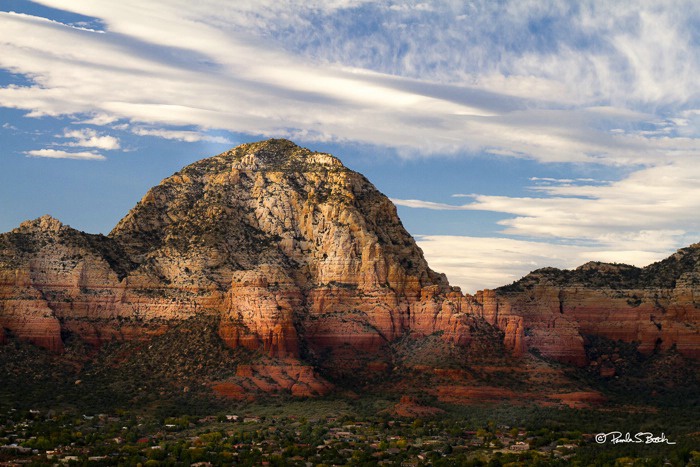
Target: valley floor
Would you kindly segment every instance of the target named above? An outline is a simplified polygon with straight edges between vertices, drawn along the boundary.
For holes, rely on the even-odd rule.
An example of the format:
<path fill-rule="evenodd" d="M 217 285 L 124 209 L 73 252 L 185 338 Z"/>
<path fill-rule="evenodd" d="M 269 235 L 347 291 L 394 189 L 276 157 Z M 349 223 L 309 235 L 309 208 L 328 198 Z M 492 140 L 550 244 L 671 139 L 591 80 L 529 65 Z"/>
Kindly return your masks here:
<path fill-rule="evenodd" d="M 350 401 L 341 398 L 301 401 L 273 400 L 251 404 L 201 404 L 179 414 L 175 407 L 157 404 L 137 411 L 119 409 L 105 413 L 82 413 L 74 408 L 41 409 L 9 408 L 4 404 L 0 417 L 0 465 L 212 465 L 294 465 L 400 465 L 404 466 L 451 465 L 684 465 L 700 465 L 700 433 L 690 431 L 698 415 L 673 409 L 666 413 L 632 413 L 621 411 L 584 411 L 565 408 L 517 407 L 503 404 L 486 407 L 444 407 L 440 417 L 410 418 L 391 414 L 396 401 L 370 395 Z M 595 434 L 616 430 L 633 432 L 648 431 L 665 435 L 672 444 L 597 444 Z M 668 426 L 669 417 L 674 418 L 673 426 Z"/>
<path fill-rule="evenodd" d="M 529 355 L 515 362 L 496 352 L 483 352 L 435 361 L 406 356 L 435 355 L 406 341 L 394 350 L 399 367 L 382 379 L 367 382 L 331 380 L 336 387 L 328 396 L 296 399 L 289 392 L 255 393 L 241 400 L 217 396 L 211 382 L 237 378 L 237 368 L 250 365 L 255 355 L 239 354 L 224 346 L 205 321 L 200 331 L 183 335 L 176 330 L 145 343 L 114 342 L 96 350 L 68 336 L 65 354 L 56 355 L 15 339 L 0 348 L 0 465 L 260 465 L 283 466 L 365 465 L 428 466 L 451 465 L 700 465 L 700 396 L 696 366 L 671 353 L 641 357 L 632 345 L 593 339 L 589 350 L 591 361 L 615 354 L 616 376 L 602 378 L 593 366 L 579 370 Z M 548 394 L 600 394 L 600 399 L 553 400 Z M 608 435 L 602 444 L 598 435 L 621 432 L 621 440 L 644 432 L 640 443 L 612 442 L 614 435 Z M 647 443 L 649 435 L 659 439 Z"/>

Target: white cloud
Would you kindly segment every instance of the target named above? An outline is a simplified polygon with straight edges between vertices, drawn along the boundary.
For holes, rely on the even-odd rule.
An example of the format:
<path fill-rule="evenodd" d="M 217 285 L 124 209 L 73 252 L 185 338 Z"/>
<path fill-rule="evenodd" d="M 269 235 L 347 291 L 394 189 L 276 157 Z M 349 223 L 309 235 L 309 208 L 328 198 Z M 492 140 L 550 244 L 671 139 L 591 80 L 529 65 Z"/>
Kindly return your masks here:
<path fill-rule="evenodd" d="M 528 180 L 548 184 L 552 184 L 569 185 L 569 184 L 585 182 L 590 183 L 608 183 L 608 182 L 596 180 L 591 178 L 584 178 L 566 179 L 562 178 L 542 177 L 530 177 Z M 452 196 L 458 196 L 457 194 Z"/>
<path fill-rule="evenodd" d="M 700 230 L 700 221 L 692 213 L 700 211 L 700 169 L 691 157 L 667 165 L 642 169 L 619 181 L 603 185 L 594 184 L 541 186 L 537 189 L 546 196 L 536 198 L 532 197 L 476 196 L 472 202 L 459 208 L 464 209 L 501 212 L 516 216 L 499 222 L 505 227 L 504 233 L 532 237 L 578 239 L 610 244 L 617 243 L 609 239 L 619 234 L 629 234 L 643 232 L 660 232 L 658 238 L 639 239 L 641 243 L 666 243 L 676 244 L 684 234 L 697 235 Z"/>
<path fill-rule="evenodd" d="M 221 136 L 214 136 L 205 134 L 195 131 L 173 130 L 155 129 L 150 129 L 138 127 L 131 129 L 132 133 L 141 136 L 152 136 L 172 140 L 177 140 L 187 142 L 196 142 L 203 141 L 221 144 L 233 144 L 233 142 L 226 138 Z"/>
<path fill-rule="evenodd" d="M 104 126 L 116 122 L 118 119 L 113 116 L 108 115 L 104 114 L 97 114 L 83 121 L 75 122 L 77 124 L 89 125 Z"/>
<path fill-rule="evenodd" d="M 457 205 L 420 200 L 412 199 L 404 199 L 392 198 L 391 200 L 395 205 L 413 208 L 425 209 L 445 211 L 473 210 L 472 205 L 471 204 Z M 479 195 L 472 195 L 458 194 L 457 197 L 476 197 Z"/>
<path fill-rule="evenodd" d="M 608 261 L 624 261 L 640 265 L 687 244 L 696 242 L 700 231 L 700 220 L 693 214 L 700 211 L 700 170 L 693 157 L 686 157 L 671 164 L 641 169 L 618 181 L 602 183 L 574 180 L 543 178 L 549 183 L 533 188 L 543 195 L 539 197 L 521 197 L 473 194 L 457 196 L 471 198 L 470 202 L 456 205 L 420 200 L 394 199 L 395 204 L 406 207 L 450 211 L 490 211 L 510 216 L 497 222 L 504 228 L 499 233 L 524 239 L 538 239 L 538 245 L 548 245 L 566 260 L 569 268 L 584 258 L 572 246 L 582 249 L 590 258 Z M 566 242 L 566 249 L 559 246 Z"/>
<path fill-rule="evenodd" d="M 494 288 L 510 284 L 536 269 L 544 267 L 557 267 L 561 269 L 575 268 L 589 261 L 617 262 L 635 265 L 641 267 L 665 258 L 671 250 L 660 248 L 652 243 L 644 246 L 639 250 L 631 249 L 612 251 L 596 246 L 587 246 L 530 241 L 502 238 L 430 235 L 432 236 L 417 236 L 417 241 L 432 269 L 446 274 L 451 284 L 460 286 L 465 293 L 472 293 L 485 288 Z"/>
<path fill-rule="evenodd" d="M 527 265 L 552 257 L 541 249 L 552 248 L 567 266 L 577 265 L 566 251 L 638 262 L 674 248 L 700 232 L 694 213 L 700 208 L 700 91 L 697 78 L 700 74 L 697 34 L 700 23 L 700 3 L 686 0 L 619 2 L 588 0 L 581 2 L 527 0 L 456 2 L 434 2 L 296 1 L 153 0 L 149 2 L 93 0 L 39 0 L 44 5 L 95 17 L 104 24 L 104 34 L 25 15 L 0 13 L 0 68 L 32 78 L 33 85 L 0 87 L 0 106 L 24 109 L 32 116 L 78 115 L 92 126 L 128 122 L 114 127 L 141 135 L 192 141 L 224 142 L 206 131 L 220 129 L 265 136 L 299 137 L 307 140 L 360 142 L 396 148 L 403 155 L 482 153 L 503 157 L 529 158 L 544 163 L 600 164 L 625 168 L 626 178 L 611 182 L 569 178 L 533 177 L 533 196 L 462 195 L 470 202 L 454 205 L 426 200 L 394 200 L 402 206 L 455 211 L 494 211 L 510 217 L 500 222 L 504 234 L 542 241 L 514 244 L 507 251 Z M 71 145 L 108 149 L 118 144 L 82 132 Z M 200 128 L 201 133 L 167 129 L 169 125 Z M 485 248 L 495 245 L 471 239 Z"/>
<path fill-rule="evenodd" d="M 96 160 L 105 160 L 106 158 L 101 154 L 93 152 L 70 152 L 61 150 L 49 149 L 41 149 L 39 150 L 34 150 L 26 151 L 25 154 L 29 157 L 36 157 L 60 159 Z"/>
<path fill-rule="evenodd" d="M 71 142 L 63 143 L 63 145 L 70 147 L 87 147 L 108 150 L 113 150 L 120 149 L 120 143 L 118 138 L 107 135 L 101 135 L 95 130 L 85 128 L 87 129 L 70 130 L 66 129 L 61 137 L 76 140 Z"/>
<path fill-rule="evenodd" d="M 36 86 L 0 88 L 0 105 L 25 109 L 32 115 L 90 114 L 95 124 L 120 119 L 155 125 L 188 125 L 270 136 L 303 136 L 307 139 L 353 141 L 395 147 L 404 155 L 470 151 L 533 158 L 546 162 L 591 162 L 617 165 L 654 163 L 668 159 L 677 146 L 677 138 L 662 139 L 637 129 L 658 118 L 655 109 L 663 107 L 669 122 L 686 110 L 684 100 L 697 96 L 696 77 L 700 64 L 694 56 L 680 51 L 693 50 L 691 28 L 698 9 L 691 3 L 675 3 L 664 9 L 649 1 L 632 7 L 610 7 L 595 1 L 576 8 L 555 1 L 548 10 L 537 2 L 477 2 L 472 6 L 446 2 L 430 3 L 430 11 L 419 2 L 395 3 L 396 9 L 369 2 L 235 2 L 206 1 L 195 4 L 169 1 L 125 2 L 42 0 L 42 4 L 100 18 L 106 27 L 104 34 L 17 14 L 2 13 L 0 67 L 33 77 Z M 696 138 L 700 122 L 684 125 L 685 146 L 699 147 Z M 549 19 L 557 21 L 540 27 L 541 41 L 530 25 Z M 363 20 L 372 12 L 383 20 L 369 24 Z"/>

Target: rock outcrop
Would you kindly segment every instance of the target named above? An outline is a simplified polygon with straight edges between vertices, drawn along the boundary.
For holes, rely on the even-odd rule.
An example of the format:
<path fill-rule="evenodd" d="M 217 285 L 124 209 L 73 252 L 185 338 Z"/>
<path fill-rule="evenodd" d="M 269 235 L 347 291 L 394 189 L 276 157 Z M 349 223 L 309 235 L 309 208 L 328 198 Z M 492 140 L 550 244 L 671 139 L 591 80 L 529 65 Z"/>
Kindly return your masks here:
<path fill-rule="evenodd" d="M 20 227 L 0 237 L 0 324 L 6 332 L 57 352 L 63 349 L 62 335 L 77 333 L 86 341 L 97 346 L 112 339 L 145 339 L 164 325 L 162 320 L 187 317 L 193 312 L 174 300 L 157 293 L 163 286 L 154 277 L 145 282 L 129 275 L 133 265 L 118 244 L 108 237 L 83 233 L 63 225 L 48 215 L 35 220 L 23 223 Z"/>
<path fill-rule="evenodd" d="M 60 354 L 66 338 L 76 336 L 96 348 L 111 340 L 146 340 L 192 318 L 204 317 L 216 323 L 217 336 L 230 348 L 257 355 L 256 363 L 231 380 L 209 382 L 220 393 L 242 398 L 247 390 L 264 390 L 268 380 L 271 391 L 307 396 L 327 393 L 331 386 L 314 371 L 336 379 L 364 380 L 393 370 L 397 360 L 419 362 L 430 358 L 411 358 L 409 340 L 423 340 L 426 348 L 437 348 L 445 355 L 470 354 L 493 346 L 484 341 L 497 339 L 499 347 L 518 357 L 532 351 L 573 365 L 586 365 L 585 336 L 596 335 L 638 343 L 644 353 L 673 347 L 686 356 L 700 358 L 699 314 L 700 244 L 680 251 L 669 259 L 643 269 L 591 262 L 574 271 L 539 270 L 508 287 L 465 296 L 428 266 L 419 248 L 400 222 L 394 204 L 361 175 L 348 169 L 332 155 L 308 151 L 284 139 L 242 145 L 222 154 L 191 164 L 150 190 L 108 236 L 87 234 L 73 229 L 46 215 L 0 236 L 0 344 L 15 336 Z"/>
<path fill-rule="evenodd" d="M 444 276 L 431 270 L 409 233 L 403 228 L 393 204 L 361 175 L 350 170 L 331 155 L 311 152 L 283 139 L 245 145 L 186 167 L 149 191 L 108 236 L 81 233 L 49 217 L 40 218 L 0 237 L 0 326 L 13 334 L 60 353 L 63 335 L 72 333 L 97 346 L 112 339 L 140 339 L 198 314 L 219 316 L 219 336 L 232 348 L 243 348 L 280 359 L 303 359 L 332 374 L 352 374 L 357 370 L 389 368 L 390 358 L 385 345 L 408 333 L 417 338 L 435 333 L 458 346 L 470 342 L 468 316 L 479 304 L 450 287 Z"/>
<path fill-rule="evenodd" d="M 639 344 L 639 351 L 646 354 L 675 348 L 681 354 L 694 359 L 700 358 L 700 243 L 680 250 L 663 261 L 641 268 L 625 265 L 592 262 L 570 271 L 547 268 L 536 271 L 511 285 L 492 291 L 485 291 L 477 297 L 483 305 L 483 317 L 506 332 L 506 344 L 513 348 L 536 349 L 545 356 L 580 366 L 587 364 L 584 342 L 587 336 L 602 336 L 610 339 Z M 512 341 L 524 344 L 509 345 Z"/>

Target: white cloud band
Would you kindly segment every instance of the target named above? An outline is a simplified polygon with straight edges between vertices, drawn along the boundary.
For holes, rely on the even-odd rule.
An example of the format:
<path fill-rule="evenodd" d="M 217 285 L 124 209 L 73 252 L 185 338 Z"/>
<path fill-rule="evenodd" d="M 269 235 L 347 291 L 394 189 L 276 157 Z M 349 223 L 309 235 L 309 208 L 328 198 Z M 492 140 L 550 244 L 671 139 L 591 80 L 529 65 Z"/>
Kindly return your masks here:
<path fill-rule="evenodd" d="M 59 159 L 95 160 L 105 160 L 104 156 L 98 153 L 92 152 L 70 152 L 61 150 L 49 149 L 41 149 L 39 150 L 34 150 L 26 151 L 25 154 L 29 157 L 35 157 Z"/>
<path fill-rule="evenodd" d="M 274 2 L 237 3 L 208 1 L 195 4 L 160 0 L 143 9 L 142 2 L 73 1 L 41 0 L 46 5 L 100 18 L 107 27 L 103 34 L 25 15 L 2 13 L 0 67 L 34 78 L 35 86 L 0 88 L 0 105 L 29 110 L 32 116 L 88 113 L 105 121 L 117 118 L 162 125 L 187 125 L 274 136 L 305 135 L 307 139 L 348 140 L 399 148 L 403 154 L 479 151 L 533 158 L 547 162 L 594 162 L 608 164 L 652 164 L 673 157 L 673 152 L 698 148 L 696 120 L 681 118 L 697 93 L 695 76 L 700 72 L 700 60 L 678 51 L 693 45 L 689 26 L 697 7 L 679 15 L 682 4 L 663 9 L 648 1 L 633 9 L 594 1 L 577 9 L 556 1 L 550 13 L 577 34 L 595 38 L 596 47 L 577 49 L 563 36 L 556 37 L 563 45 L 556 51 L 538 50 L 536 45 L 497 36 L 478 21 L 495 15 L 517 35 L 547 16 L 535 2 L 510 2 L 496 8 L 486 2 L 455 17 L 455 5 L 437 2 L 429 8 L 390 8 L 363 2 L 343 2 L 283 7 Z M 368 8 L 385 19 L 382 27 L 368 36 L 380 50 L 369 49 L 352 27 L 363 28 L 361 9 Z M 650 123 L 686 135 L 685 140 L 663 138 L 639 128 Z M 319 16 L 334 21 L 337 37 L 310 21 Z M 402 27 L 419 18 L 426 26 L 407 35 Z M 679 118 L 659 118 L 652 110 L 661 105 Z M 405 46 L 401 62 L 394 62 L 392 47 Z M 314 29 L 326 42 L 305 36 Z M 362 47 L 375 59 L 362 60 Z M 482 61 L 468 61 L 475 53 Z M 501 58 L 488 57 L 500 50 Z"/>

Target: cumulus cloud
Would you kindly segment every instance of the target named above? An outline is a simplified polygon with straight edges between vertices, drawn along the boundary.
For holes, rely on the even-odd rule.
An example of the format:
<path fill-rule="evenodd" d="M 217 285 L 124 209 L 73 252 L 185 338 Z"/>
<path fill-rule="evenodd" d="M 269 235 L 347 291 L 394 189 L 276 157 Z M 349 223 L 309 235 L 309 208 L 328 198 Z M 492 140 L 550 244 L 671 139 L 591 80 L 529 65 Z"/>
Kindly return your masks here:
<path fill-rule="evenodd" d="M 34 150 L 26 151 L 25 154 L 29 157 L 35 157 L 59 159 L 95 160 L 105 160 L 106 158 L 101 154 L 94 152 L 70 152 L 61 150 L 49 149 L 41 149 L 39 150 Z"/>
<path fill-rule="evenodd" d="M 113 150 L 120 149 L 120 142 L 118 138 L 107 135 L 101 135 L 95 130 L 87 128 L 72 130 L 66 129 L 61 137 L 74 140 L 63 144 L 70 147 L 87 147 L 108 150 Z"/>

